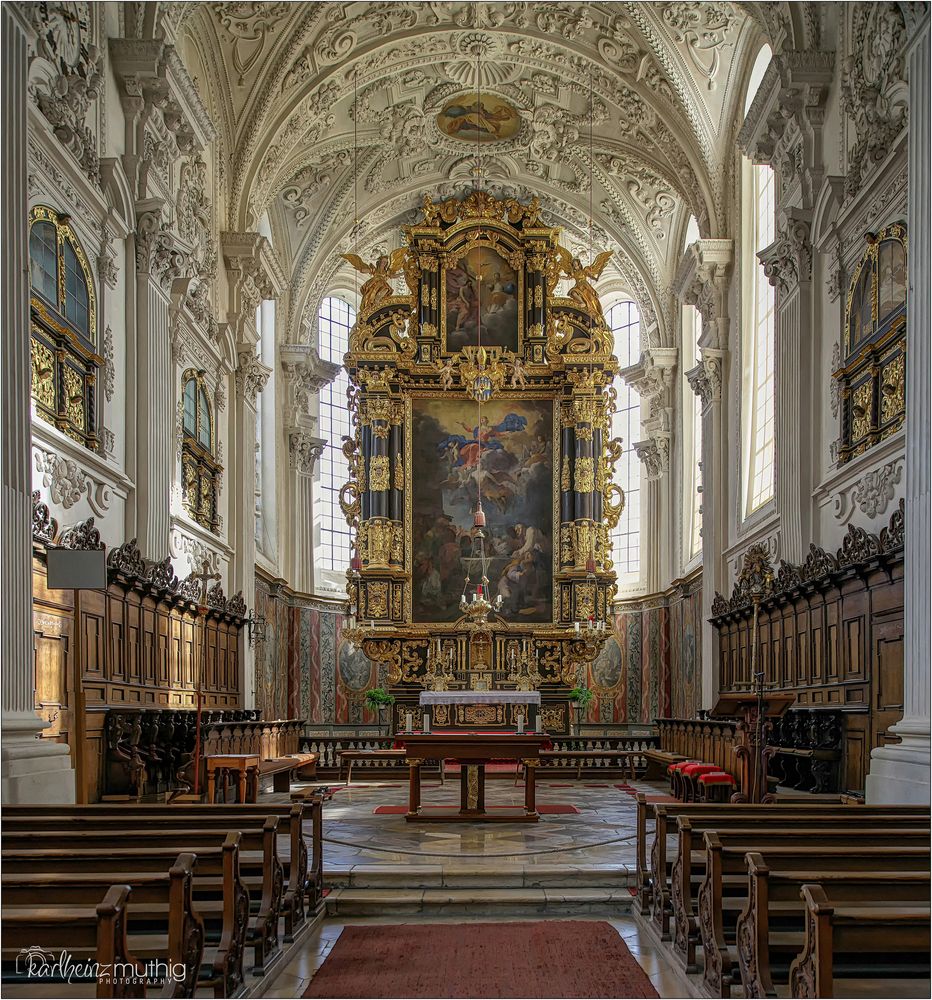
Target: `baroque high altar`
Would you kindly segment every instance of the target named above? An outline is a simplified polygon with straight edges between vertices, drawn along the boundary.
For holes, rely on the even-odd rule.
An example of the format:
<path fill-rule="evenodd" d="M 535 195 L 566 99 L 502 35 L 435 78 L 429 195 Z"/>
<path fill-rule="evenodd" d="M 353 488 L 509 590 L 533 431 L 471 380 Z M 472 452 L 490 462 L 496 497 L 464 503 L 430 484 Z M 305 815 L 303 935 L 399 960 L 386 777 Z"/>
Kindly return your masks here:
<path fill-rule="evenodd" d="M 616 587 L 609 540 L 625 503 L 612 475 L 622 444 L 610 437 L 617 358 L 594 285 L 611 254 L 604 251 L 585 264 L 559 244 L 559 230 L 542 224 L 537 198 L 526 204 L 476 191 L 463 200 L 423 201 L 423 221 L 403 228 L 403 247 L 369 265 L 352 253 L 345 257 L 367 276 L 346 359 L 354 434 L 343 442 L 351 475 L 340 496 L 344 513 L 356 536 L 356 555 L 347 577 L 351 616 L 344 635 L 380 666 L 397 699 L 396 711 L 416 711 L 417 694 L 425 687 L 487 690 L 532 684 L 543 693 L 543 723 L 551 733 L 568 732 L 568 695 L 609 634 Z M 508 725 L 512 705 L 473 705 L 434 721 L 442 725 Z M 493 609 L 477 616 L 464 591 L 478 583 Z M 479 552 L 473 513 L 480 498 L 486 524 Z M 406 294 L 394 294 L 394 279 L 404 280 Z"/>

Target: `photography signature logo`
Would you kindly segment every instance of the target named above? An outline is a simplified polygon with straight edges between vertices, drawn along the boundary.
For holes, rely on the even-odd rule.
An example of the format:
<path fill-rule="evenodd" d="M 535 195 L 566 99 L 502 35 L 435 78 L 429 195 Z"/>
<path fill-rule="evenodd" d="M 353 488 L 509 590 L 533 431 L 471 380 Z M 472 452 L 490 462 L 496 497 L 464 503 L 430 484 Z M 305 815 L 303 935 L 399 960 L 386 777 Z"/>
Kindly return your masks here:
<path fill-rule="evenodd" d="M 171 963 L 160 960 L 151 960 L 145 963 L 128 962 L 100 963 L 93 959 L 76 959 L 67 951 L 53 952 L 35 945 L 20 950 L 15 963 L 17 975 L 30 979 L 52 980 L 70 983 L 93 981 L 101 983 L 144 983 L 150 985 L 169 982 L 184 982 L 186 968 L 183 963 Z"/>

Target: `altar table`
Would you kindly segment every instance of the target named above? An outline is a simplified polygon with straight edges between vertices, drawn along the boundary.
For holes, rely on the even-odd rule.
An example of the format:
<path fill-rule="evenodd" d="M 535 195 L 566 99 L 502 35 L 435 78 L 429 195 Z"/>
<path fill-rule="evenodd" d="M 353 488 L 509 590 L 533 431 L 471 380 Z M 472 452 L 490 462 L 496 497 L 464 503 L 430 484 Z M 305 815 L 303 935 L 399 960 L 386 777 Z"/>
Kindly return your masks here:
<path fill-rule="evenodd" d="M 409 805 L 406 820 L 410 822 L 537 822 L 535 778 L 541 747 L 550 742 L 547 733 L 479 733 L 438 732 L 434 733 L 398 733 L 395 742 L 404 747 L 409 768 Z M 460 808 L 458 812 L 423 812 L 421 805 L 420 769 L 424 761 L 429 759 L 454 760 L 461 764 Z M 485 767 L 489 762 L 502 760 L 524 763 L 525 773 L 525 804 L 522 812 L 499 810 L 492 813 L 486 811 L 484 798 L 485 786 Z"/>
<path fill-rule="evenodd" d="M 426 710 L 424 714 L 425 719 L 430 720 L 432 714 L 429 710 L 432 706 L 443 705 L 520 705 L 526 707 L 526 725 L 528 729 L 536 729 L 541 703 L 541 696 L 539 691 L 494 690 L 490 691 L 455 690 L 451 691 L 422 691 L 419 695 L 419 705 Z"/>

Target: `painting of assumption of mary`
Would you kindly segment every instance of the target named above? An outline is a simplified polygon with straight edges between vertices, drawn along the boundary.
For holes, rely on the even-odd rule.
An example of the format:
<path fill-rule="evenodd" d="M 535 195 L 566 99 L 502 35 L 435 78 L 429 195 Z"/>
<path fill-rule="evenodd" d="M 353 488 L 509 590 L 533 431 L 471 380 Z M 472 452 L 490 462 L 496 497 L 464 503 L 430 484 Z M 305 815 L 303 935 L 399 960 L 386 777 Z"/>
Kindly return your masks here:
<path fill-rule="evenodd" d="M 486 518 L 486 569 L 492 598 L 503 596 L 502 614 L 509 619 L 537 623 L 552 622 L 553 554 L 553 400 L 497 399 L 483 406 L 480 417 L 475 403 L 465 399 L 414 398 L 412 405 L 411 491 L 412 495 L 412 617 L 415 622 L 451 622 L 460 617 L 459 603 L 467 573 L 475 585 L 482 572 L 471 530 L 481 474 L 481 496 Z"/>
<path fill-rule="evenodd" d="M 475 247 L 456 265 L 445 272 L 445 317 L 446 351 L 457 352 L 466 346 L 476 346 L 497 347 L 517 353 L 519 336 L 518 276 L 514 268 L 496 251 L 487 247 Z"/>

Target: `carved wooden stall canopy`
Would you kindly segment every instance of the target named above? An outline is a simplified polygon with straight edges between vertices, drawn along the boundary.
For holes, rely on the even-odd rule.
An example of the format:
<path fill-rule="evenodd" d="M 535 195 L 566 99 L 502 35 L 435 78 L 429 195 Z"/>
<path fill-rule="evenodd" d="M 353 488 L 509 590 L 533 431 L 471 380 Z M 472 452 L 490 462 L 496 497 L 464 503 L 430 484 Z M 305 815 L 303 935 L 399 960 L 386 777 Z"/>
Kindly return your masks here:
<path fill-rule="evenodd" d="M 842 438 L 838 454 L 840 463 L 845 463 L 896 432 L 902 426 L 905 416 L 906 318 L 907 300 L 907 238 L 905 225 L 898 223 L 865 237 L 865 250 L 853 273 L 847 296 L 843 365 L 834 374 L 842 402 Z"/>
<path fill-rule="evenodd" d="M 800 567 L 781 560 L 775 572 L 765 546 L 752 546 L 729 600 L 716 592 L 710 620 L 719 633 L 719 684 L 722 694 L 754 689 L 750 672 L 754 599 L 759 599 L 758 662 L 768 690 L 796 692 L 798 708 L 841 711 L 843 720 L 842 788 L 854 791 L 863 789 L 872 747 L 897 740 L 888 730 L 903 714 L 903 606 L 904 505 L 902 501 L 879 536 L 851 524 L 840 548 L 833 554 L 813 544 L 805 562 Z"/>
<path fill-rule="evenodd" d="M 545 684 L 555 689 L 575 681 L 577 666 L 597 654 L 600 643 L 575 638 L 574 621 L 608 621 L 616 588 L 609 539 L 625 501 L 612 476 L 622 445 L 609 439 L 617 359 L 593 284 L 611 255 L 601 252 L 588 264 L 572 257 L 558 242 L 559 231 L 542 223 L 537 198 L 525 204 L 476 191 L 463 200 L 424 201 L 422 221 L 403 228 L 403 247 L 369 265 L 351 253 L 346 258 L 367 275 L 347 357 L 354 435 L 344 441 L 352 478 L 341 492 L 343 510 L 357 537 L 358 579 L 351 575 L 348 591 L 367 627 L 361 642 L 366 655 L 384 666 L 389 683 L 412 691 L 425 683 L 430 639 L 439 637 L 460 685 L 481 673 L 492 686 L 501 683 L 513 650 L 535 661 Z M 480 467 L 482 501 L 488 521 L 491 599 L 503 596 L 504 607 L 481 638 L 468 634 L 459 605 Z M 404 294 L 395 294 L 392 281 L 404 281 Z M 565 279 L 567 295 L 556 294 Z"/>
<path fill-rule="evenodd" d="M 92 517 L 61 533 L 37 491 L 33 495 L 33 615 L 36 657 L 36 709 L 50 724 L 42 737 L 69 743 L 73 754 L 82 753 L 89 801 L 95 801 L 104 789 L 103 763 L 106 758 L 105 718 L 108 707 L 193 709 L 199 675 L 205 708 L 236 709 L 241 705 L 240 633 L 247 611 L 241 593 L 227 598 L 217 583 L 206 594 L 207 612 L 203 622 L 198 613 L 199 583 L 193 579 L 179 580 L 168 557 L 158 562 L 144 558 L 132 540 L 108 553 L 108 590 L 81 593 L 80 622 L 76 629 L 73 592 L 48 589 L 44 550 L 51 544 L 73 548 L 100 548 L 102 543 Z M 84 745 L 75 746 L 77 700 L 74 675 L 75 635 L 81 640 L 82 686 L 86 705 Z"/>

